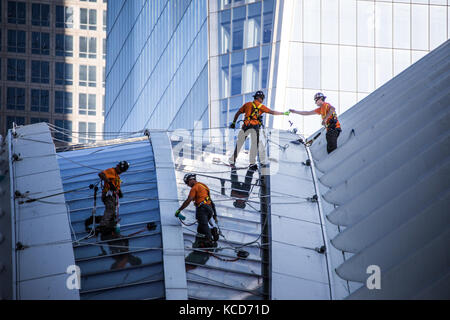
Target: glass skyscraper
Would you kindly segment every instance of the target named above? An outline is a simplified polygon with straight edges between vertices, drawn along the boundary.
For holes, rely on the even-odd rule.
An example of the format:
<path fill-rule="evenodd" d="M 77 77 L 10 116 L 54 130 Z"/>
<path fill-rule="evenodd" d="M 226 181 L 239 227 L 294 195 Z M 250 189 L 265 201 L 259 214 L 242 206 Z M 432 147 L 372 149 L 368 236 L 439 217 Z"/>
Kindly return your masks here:
<path fill-rule="evenodd" d="M 106 77 L 108 94 L 106 100 L 105 131 L 137 131 L 145 127 L 165 129 L 192 125 L 195 120 L 204 120 L 206 126 L 208 122 L 208 40 L 207 1 L 173 1 L 162 0 L 148 1 L 112 1 L 111 10 L 108 15 L 108 36 L 107 40 L 108 52 Z"/>
<path fill-rule="evenodd" d="M 105 131 L 121 132 L 136 131 L 146 128 L 160 129 L 193 128 L 196 122 L 198 126 L 223 127 L 229 123 L 237 109 L 257 90 L 262 89 L 267 94 L 265 104 L 270 108 L 281 111 L 291 108 L 306 110 L 314 109 L 313 94 L 322 90 L 340 114 L 449 38 L 449 4 L 447 0 L 269 0 L 178 0 L 138 1 L 122 0 L 112 2 L 109 6 L 108 21 L 107 96 L 106 100 Z M 289 128 L 294 124 L 302 133 L 310 134 L 320 127 L 320 121 L 314 117 L 272 117 L 268 123 L 275 128 Z"/>

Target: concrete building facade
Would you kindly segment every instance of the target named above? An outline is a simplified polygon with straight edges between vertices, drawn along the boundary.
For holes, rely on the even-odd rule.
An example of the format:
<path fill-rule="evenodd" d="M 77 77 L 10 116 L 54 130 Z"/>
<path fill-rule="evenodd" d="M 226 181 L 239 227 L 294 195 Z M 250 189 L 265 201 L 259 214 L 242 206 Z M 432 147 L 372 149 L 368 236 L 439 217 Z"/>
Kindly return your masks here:
<path fill-rule="evenodd" d="M 0 131 L 2 135 L 11 127 L 13 122 L 19 125 L 31 124 L 39 122 L 48 122 L 74 136 L 55 132 L 55 138 L 66 142 L 83 143 L 96 140 L 96 132 L 103 130 L 104 72 L 106 57 L 106 0 L 44 0 L 10 1 L 2 0 L 0 13 L 1 35 L 0 120 Z"/>

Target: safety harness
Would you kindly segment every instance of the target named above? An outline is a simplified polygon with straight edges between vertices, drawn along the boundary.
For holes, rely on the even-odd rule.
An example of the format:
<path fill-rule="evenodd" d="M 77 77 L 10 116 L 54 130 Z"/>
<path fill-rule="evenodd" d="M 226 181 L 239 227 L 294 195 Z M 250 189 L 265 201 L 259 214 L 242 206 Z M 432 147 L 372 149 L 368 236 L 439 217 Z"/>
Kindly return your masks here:
<path fill-rule="evenodd" d="M 206 202 L 210 201 L 212 203 L 210 196 L 210 192 L 208 187 L 202 183 L 198 182 L 197 182 L 202 188 L 206 190 L 208 194 L 206 198 L 196 206 L 199 207 L 204 204 L 209 204 Z"/>
<path fill-rule="evenodd" d="M 251 126 L 251 121 L 254 120 L 258 121 L 258 125 L 262 125 L 262 118 L 259 112 L 262 105 L 261 103 L 258 107 L 253 101 L 252 104 L 252 111 L 250 115 L 245 119 L 248 120 L 248 124 L 247 127 Z"/>

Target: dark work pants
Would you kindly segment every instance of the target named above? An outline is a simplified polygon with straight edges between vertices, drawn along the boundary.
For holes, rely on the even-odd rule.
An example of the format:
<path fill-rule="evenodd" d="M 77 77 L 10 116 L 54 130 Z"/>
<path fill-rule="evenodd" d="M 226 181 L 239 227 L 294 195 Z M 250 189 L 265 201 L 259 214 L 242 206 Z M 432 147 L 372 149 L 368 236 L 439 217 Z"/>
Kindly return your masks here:
<path fill-rule="evenodd" d="M 326 134 L 327 146 L 327 152 L 330 153 L 336 149 L 337 147 L 337 140 L 340 134 L 341 130 L 342 129 L 329 129 Z"/>
<path fill-rule="evenodd" d="M 201 234 L 205 235 L 207 240 L 212 241 L 213 239 L 212 235 L 211 230 L 209 227 L 209 221 L 212 217 L 213 215 L 213 211 L 211 207 L 208 205 L 204 204 L 196 208 L 196 217 L 198 224 L 197 231 L 200 235 Z"/>

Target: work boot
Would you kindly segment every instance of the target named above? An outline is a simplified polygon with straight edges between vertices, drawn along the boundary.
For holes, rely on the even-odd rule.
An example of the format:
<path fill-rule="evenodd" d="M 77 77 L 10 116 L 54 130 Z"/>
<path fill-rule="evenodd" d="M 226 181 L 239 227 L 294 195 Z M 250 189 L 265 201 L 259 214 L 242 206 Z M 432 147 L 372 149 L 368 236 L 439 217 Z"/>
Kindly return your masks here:
<path fill-rule="evenodd" d="M 218 229 L 217 227 L 213 227 L 211 230 L 212 235 L 214 243 L 215 242 L 219 240 L 219 234 Z"/>

